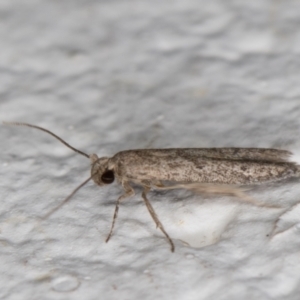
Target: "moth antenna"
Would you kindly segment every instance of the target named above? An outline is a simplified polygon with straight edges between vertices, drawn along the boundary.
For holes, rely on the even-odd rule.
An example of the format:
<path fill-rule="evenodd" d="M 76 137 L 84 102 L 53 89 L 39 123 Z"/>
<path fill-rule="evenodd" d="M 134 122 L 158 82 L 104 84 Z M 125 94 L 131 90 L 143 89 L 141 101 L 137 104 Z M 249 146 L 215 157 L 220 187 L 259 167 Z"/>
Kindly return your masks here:
<path fill-rule="evenodd" d="M 44 216 L 41 219 L 42 221 L 47 219 L 48 218 L 54 213 L 58 210 L 70 200 L 76 192 L 89 182 L 95 174 L 94 174 L 91 176 L 77 187 L 77 188 L 74 189 L 72 193 L 63 200 L 60 204 L 50 211 Z"/>
<path fill-rule="evenodd" d="M 54 213 L 58 210 L 70 200 L 74 195 L 80 189 L 90 181 L 98 172 L 99 171 L 96 171 L 86 180 L 82 183 L 76 188 L 73 191 L 69 196 L 64 199 L 62 203 L 61 203 L 56 207 L 50 211 L 43 217 L 41 219 L 42 221 L 47 219 L 48 218 Z M 93 164 L 93 165 L 97 163 L 101 158 L 98 158 Z"/>
<path fill-rule="evenodd" d="M 46 129 L 38 126 L 26 123 L 16 122 L 1 122 L 6 125 L 21 126 L 29 127 L 38 129 L 47 133 L 51 135 L 57 139 L 66 146 L 71 149 L 75 152 L 80 154 L 88 158 L 90 158 L 91 157 L 87 154 L 73 147 L 66 142 L 61 138 L 57 136 L 57 135 Z"/>

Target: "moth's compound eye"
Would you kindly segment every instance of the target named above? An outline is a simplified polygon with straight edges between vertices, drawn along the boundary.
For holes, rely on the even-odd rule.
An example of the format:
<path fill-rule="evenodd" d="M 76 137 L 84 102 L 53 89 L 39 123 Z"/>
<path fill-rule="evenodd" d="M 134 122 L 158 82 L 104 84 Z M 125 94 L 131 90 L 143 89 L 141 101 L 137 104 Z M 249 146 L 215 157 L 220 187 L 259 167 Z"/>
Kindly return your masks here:
<path fill-rule="evenodd" d="M 114 180 L 115 179 L 114 172 L 110 170 L 105 171 L 102 175 L 101 178 L 101 180 L 104 182 L 102 183 L 108 184 L 112 183 Z"/>

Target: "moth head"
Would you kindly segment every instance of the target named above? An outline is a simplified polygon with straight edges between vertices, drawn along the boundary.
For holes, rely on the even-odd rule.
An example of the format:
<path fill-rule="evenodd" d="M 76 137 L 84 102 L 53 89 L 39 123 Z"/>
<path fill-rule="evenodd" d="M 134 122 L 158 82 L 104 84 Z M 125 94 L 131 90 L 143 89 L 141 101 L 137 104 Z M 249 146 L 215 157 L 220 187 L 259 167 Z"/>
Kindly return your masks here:
<path fill-rule="evenodd" d="M 92 178 L 95 183 L 100 186 L 108 184 L 110 184 L 114 181 L 115 177 L 114 174 L 114 170 L 109 170 L 108 167 L 108 162 L 110 158 L 108 157 L 104 157 L 100 158 L 95 154 L 91 154 L 90 157 L 91 165 L 92 163 L 91 172 Z"/>

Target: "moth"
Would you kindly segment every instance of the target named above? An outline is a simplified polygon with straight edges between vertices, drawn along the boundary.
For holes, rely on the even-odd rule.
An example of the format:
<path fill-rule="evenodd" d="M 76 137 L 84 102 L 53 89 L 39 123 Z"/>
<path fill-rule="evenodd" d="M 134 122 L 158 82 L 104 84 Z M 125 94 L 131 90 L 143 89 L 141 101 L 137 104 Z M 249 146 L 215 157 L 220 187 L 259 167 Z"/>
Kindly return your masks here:
<path fill-rule="evenodd" d="M 106 239 L 107 243 L 112 235 L 121 201 L 135 194 L 133 183 L 143 188 L 142 197 L 149 212 L 156 225 L 160 229 L 167 239 L 173 253 L 175 249 L 174 243 L 164 228 L 147 197 L 147 195 L 151 189 L 164 190 L 183 188 L 198 193 L 219 194 L 235 196 L 244 201 L 256 202 L 245 193 L 241 187 L 275 181 L 298 176 L 300 172 L 300 167 L 294 162 L 288 161 L 292 153 L 286 150 L 259 148 L 183 148 L 161 149 L 141 149 L 120 151 L 111 157 L 99 157 L 95 154 L 87 154 L 73 147 L 52 132 L 44 128 L 26 123 L 12 122 L 2 122 L 7 125 L 25 126 L 37 129 L 50 134 L 72 150 L 88 158 L 91 164 L 91 176 L 82 183 L 59 205 L 45 215 L 42 219 L 46 219 L 70 200 L 73 195 L 91 179 L 98 185 L 102 186 L 110 184 L 116 181 L 123 186 L 124 193 L 117 199 L 110 231 Z"/>

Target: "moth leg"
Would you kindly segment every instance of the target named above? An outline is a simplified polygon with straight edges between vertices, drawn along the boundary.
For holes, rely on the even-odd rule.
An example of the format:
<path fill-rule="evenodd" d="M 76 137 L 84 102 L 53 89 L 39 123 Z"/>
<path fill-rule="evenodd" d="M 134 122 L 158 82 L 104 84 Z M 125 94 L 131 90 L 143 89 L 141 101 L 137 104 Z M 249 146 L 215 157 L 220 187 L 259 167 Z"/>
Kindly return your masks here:
<path fill-rule="evenodd" d="M 159 220 L 151 204 L 145 195 L 149 192 L 150 188 L 146 186 L 144 186 L 144 189 L 142 193 L 142 197 L 151 216 L 156 224 L 157 227 L 161 230 L 168 240 L 170 244 L 171 248 L 171 252 L 174 252 L 175 246 L 174 248 L 174 243 L 165 230 L 162 224 Z"/>
<path fill-rule="evenodd" d="M 278 206 L 274 205 L 270 205 L 258 202 L 257 200 L 248 195 L 248 194 L 244 192 L 250 189 L 248 188 L 229 185 L 224 185 L 204 184 L 199 186 L 192 184 L 193 185 L 189 188 L 193 191 L 197 193 L 218 194 L 222 195 L 226 195 L 238 198 L 240 200 L 241 200 L 246 203 L 249 203 L 256 206 L 263 207 L 274 208 L 278 208 Z"/>
<path fill-rule="evenodd" d="M 282 233 L 291 229 L 294 225 L 291 226 L 286 229 L 282 230 L 283 231 L 278 231 L 278 224 L 283 216 L 294 209 L 300 203 L 297 203 L 290 207 L 284 210 L 284 212 L 279 215 L 273 226 L 272 233 L 271 231 L 270 238 L 272 239 L 276 236 Z"/>
<path fill-rule="evenodd" d="M 115 209 L 113 217 L 113 219 L 110 231 L 106 239 L 106 242 L 108 242 L 112 235 L 115 223 L 115 222 L 117 218 L 120 202 L 126 198 L 130 197 L 131 196 L 135 193 L 132 187 L 126 182 L 122 183 L 125 193 L 119 197 L 116 203 Z"/>
<path fill-rule="evenodd" d="M 187 183 L 185 184 L 179 184 L 168 186 L 164 186 L 162 187 L 158 185 L 154 185 L 158 189 L 166 190 L 173 189 L 178 189 L 180 188 L 190 190 L 195 193 L 205 194 L 220 195 L 226 195 L 235 197 L 245 202 L 258 206 L 274 208 L 278 207 L 276 206 L 269 206 L 258 202 L 253 198 L 248 195 L 244 192 L 248 189 L 244 188 L 238 187 L 237 186 L 216 184 L 198 183 Z"/>
<path fill-rule="evenodd" d="M 154 181 L 156 182 L 152 183 L 152 186 L 156 187 L 154 188 L 162 189 L 166 187 L 161 181 Z"/>

